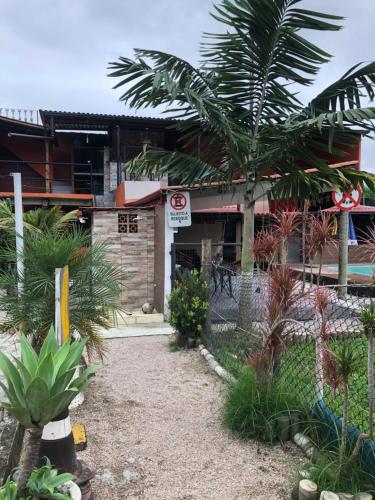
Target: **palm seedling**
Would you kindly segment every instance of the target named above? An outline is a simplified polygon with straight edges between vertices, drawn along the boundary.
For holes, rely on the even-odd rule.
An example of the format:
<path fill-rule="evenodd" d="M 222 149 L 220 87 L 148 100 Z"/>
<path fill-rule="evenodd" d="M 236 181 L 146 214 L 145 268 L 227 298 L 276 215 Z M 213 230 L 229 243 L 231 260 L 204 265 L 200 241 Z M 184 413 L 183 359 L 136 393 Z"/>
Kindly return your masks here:
<path fill-rule="evenodd" d="M 67 213 L 63 212 L 60 207 L 56 206 L 49 209 L 43 208 L 39 208 L 25 212 L 23 217 L 24 221 L 24 230 L 32 232 L 42 232 L 46 230 L 54 232 L 56 234 L 60 234 L 69 230 L 77 219 L 78 210 L 74 210 Z M 15 226 L 15 216 L 13 210 L 12 204 L 10 200 L 0 200 L 0 229 L 6 231 L 8 235 L 15 234 L 14 230 Z"/>
<path fill-rule="evenodd" d="M 23 467 L 19 479 L 19 490 L 23 491 L 33 468 L 38 464 L 40 444 L 44 426 L 66 409 L 79 392 L 85 388 L 89 378 L 98 370 L 98 365 L 94 365 L 84 370 L 80 376 L 75 378 L 76 370 L 80 363 L 82 353 L 88 339 L 77 341 L 66 341 L 60 348 L 57 343 L 53 327 L 51 327 L 39 353 L 35 352 L 29 340 L 24 335 L 20 335 L 21 351 L 21 359 L 12 361 L 0 351 L 0 368 L 6 379 L 6 385 L 0 382 L 8 401 L 2 402 L 3 407 L 12 415 L 28 430 L 28 440 Z"/>
<path fill-rule="evenodd" d="M 373 437 L 374 415 L 374 352 L 373 347 L 375 328 L 375 305 L 372 301 L 369 307 L 362 308 L 360 317 L 368 343 L 368 402 L 369 408 L 368 431 L 371 438 Z"/>
<path fill-rule="evenodd" d="M 91 234 L 78 229 L 56 234 L 56 231 L 46 229 L 42 232 L 26 232 L 24 236 L 24 274 L 21 278 L 23 292 L 20 296 L 16 291 L 19 278 L 15 266 L 16 250 L 12 243 L 0 253 L 0 262 L 9 263 L 0 270 L 0 289 L 7 291 L 0 295 L 0 308 L 6 315 L 0 326 L 0 332 L 21 332 L 27 335 L 34 335 L 40 345 L 54 320 L 55 310 L 55 269 L 69 265 L 69 311 L 71 331 L 76 330 L 83 337 L 88 337 L 88 349 L 94 349 L 100 352 L 103 347 L 99 327 L 108 328 L 117 310 L 121 310 L 120 297 L 121 269 L 108 261 L 108 246 L 106 242 L 97 241 L 91 244 Z"/>

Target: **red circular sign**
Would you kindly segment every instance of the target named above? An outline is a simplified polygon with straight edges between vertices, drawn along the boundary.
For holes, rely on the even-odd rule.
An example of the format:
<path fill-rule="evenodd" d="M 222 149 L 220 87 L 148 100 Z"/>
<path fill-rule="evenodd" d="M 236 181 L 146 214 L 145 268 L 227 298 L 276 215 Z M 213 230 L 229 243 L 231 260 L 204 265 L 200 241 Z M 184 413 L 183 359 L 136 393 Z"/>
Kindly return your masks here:
<path fill-rule="evenodd" d="M 177 211 L 183 210 L 186 206 L 187 202 L 185 195 L 181 193 L 175 193 L 171 196 L 170 201 L 170 203 L 172 208 Z"/>
<path fill-rule="evenodd" d="M 343 193 L 339 190 L 332 193 L 332 197 L 333 201 L 337 207 L 341 210 L 345 211 L 349 211 L 360 204 L 362 193 L 360 186 L 358 185 L 357 189 L 353 189 L 349 192 Z"/>

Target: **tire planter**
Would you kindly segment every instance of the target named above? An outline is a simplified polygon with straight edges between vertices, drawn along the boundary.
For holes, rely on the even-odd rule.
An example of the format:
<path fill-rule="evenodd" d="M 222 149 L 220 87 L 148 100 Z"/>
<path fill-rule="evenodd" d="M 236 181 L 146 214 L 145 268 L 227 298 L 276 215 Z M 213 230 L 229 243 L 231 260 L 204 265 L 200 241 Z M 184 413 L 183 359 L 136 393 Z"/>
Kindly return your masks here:
<path fill-rule="evenodd" d="M 81 500 L 82 497 L 80 488 L 79 488 L 77 484 L 72 481 L 70 481 L 66 483 L 66 485 L 69 489 L 69 493 L 72 500 Z"/>

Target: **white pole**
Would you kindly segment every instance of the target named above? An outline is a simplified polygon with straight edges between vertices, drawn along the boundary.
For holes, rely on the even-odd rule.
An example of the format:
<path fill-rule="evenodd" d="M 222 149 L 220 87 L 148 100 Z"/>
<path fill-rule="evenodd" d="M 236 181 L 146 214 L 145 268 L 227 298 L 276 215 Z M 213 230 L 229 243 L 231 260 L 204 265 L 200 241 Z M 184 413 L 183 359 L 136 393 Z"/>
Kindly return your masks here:
<path fill-rule="evenodd" d="M 23 230 L 23 213 L 22 192 L 21 173 L 11 173 L 12 177 L 13 175 L 14 193 L 15 219 L 16 240 L 17 262 L 18 286 L 18 291 L 20 295 L 23 290 L 24 265 L 23 256 L 24 249 Z"/>
<path fill-rule="evenodd" d="M 57 340 L 58 345 L 61 346 L 63 342 L 62 341 L 62 336 L 61 313 L 61 276 L 62 268 L 56 268 L 55 271 L 55 333 Z"/>

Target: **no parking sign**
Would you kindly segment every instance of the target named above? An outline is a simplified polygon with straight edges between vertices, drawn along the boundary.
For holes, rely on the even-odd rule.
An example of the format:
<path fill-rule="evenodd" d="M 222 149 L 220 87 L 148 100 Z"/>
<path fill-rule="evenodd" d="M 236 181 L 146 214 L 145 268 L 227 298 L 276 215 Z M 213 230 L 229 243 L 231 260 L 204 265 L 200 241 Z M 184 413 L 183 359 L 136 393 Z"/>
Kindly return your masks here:
<path fill-rule="evenodd" d="M 362 193 L 360 186 L 358 184 L 358 187 L 348 192 L 344 193 L 339 190 L 333 191 L 332 195 L 333 201 L 337 207 L 341 210 L 345 211 L 349 211 L 360 204 Z"/>
<path fill-rule="evenodd" d="M 167 195 L 167 205 L 168 223 L 170 227 L 182 227 L 191 226 L 190 192 L 176 192 Z"/>

